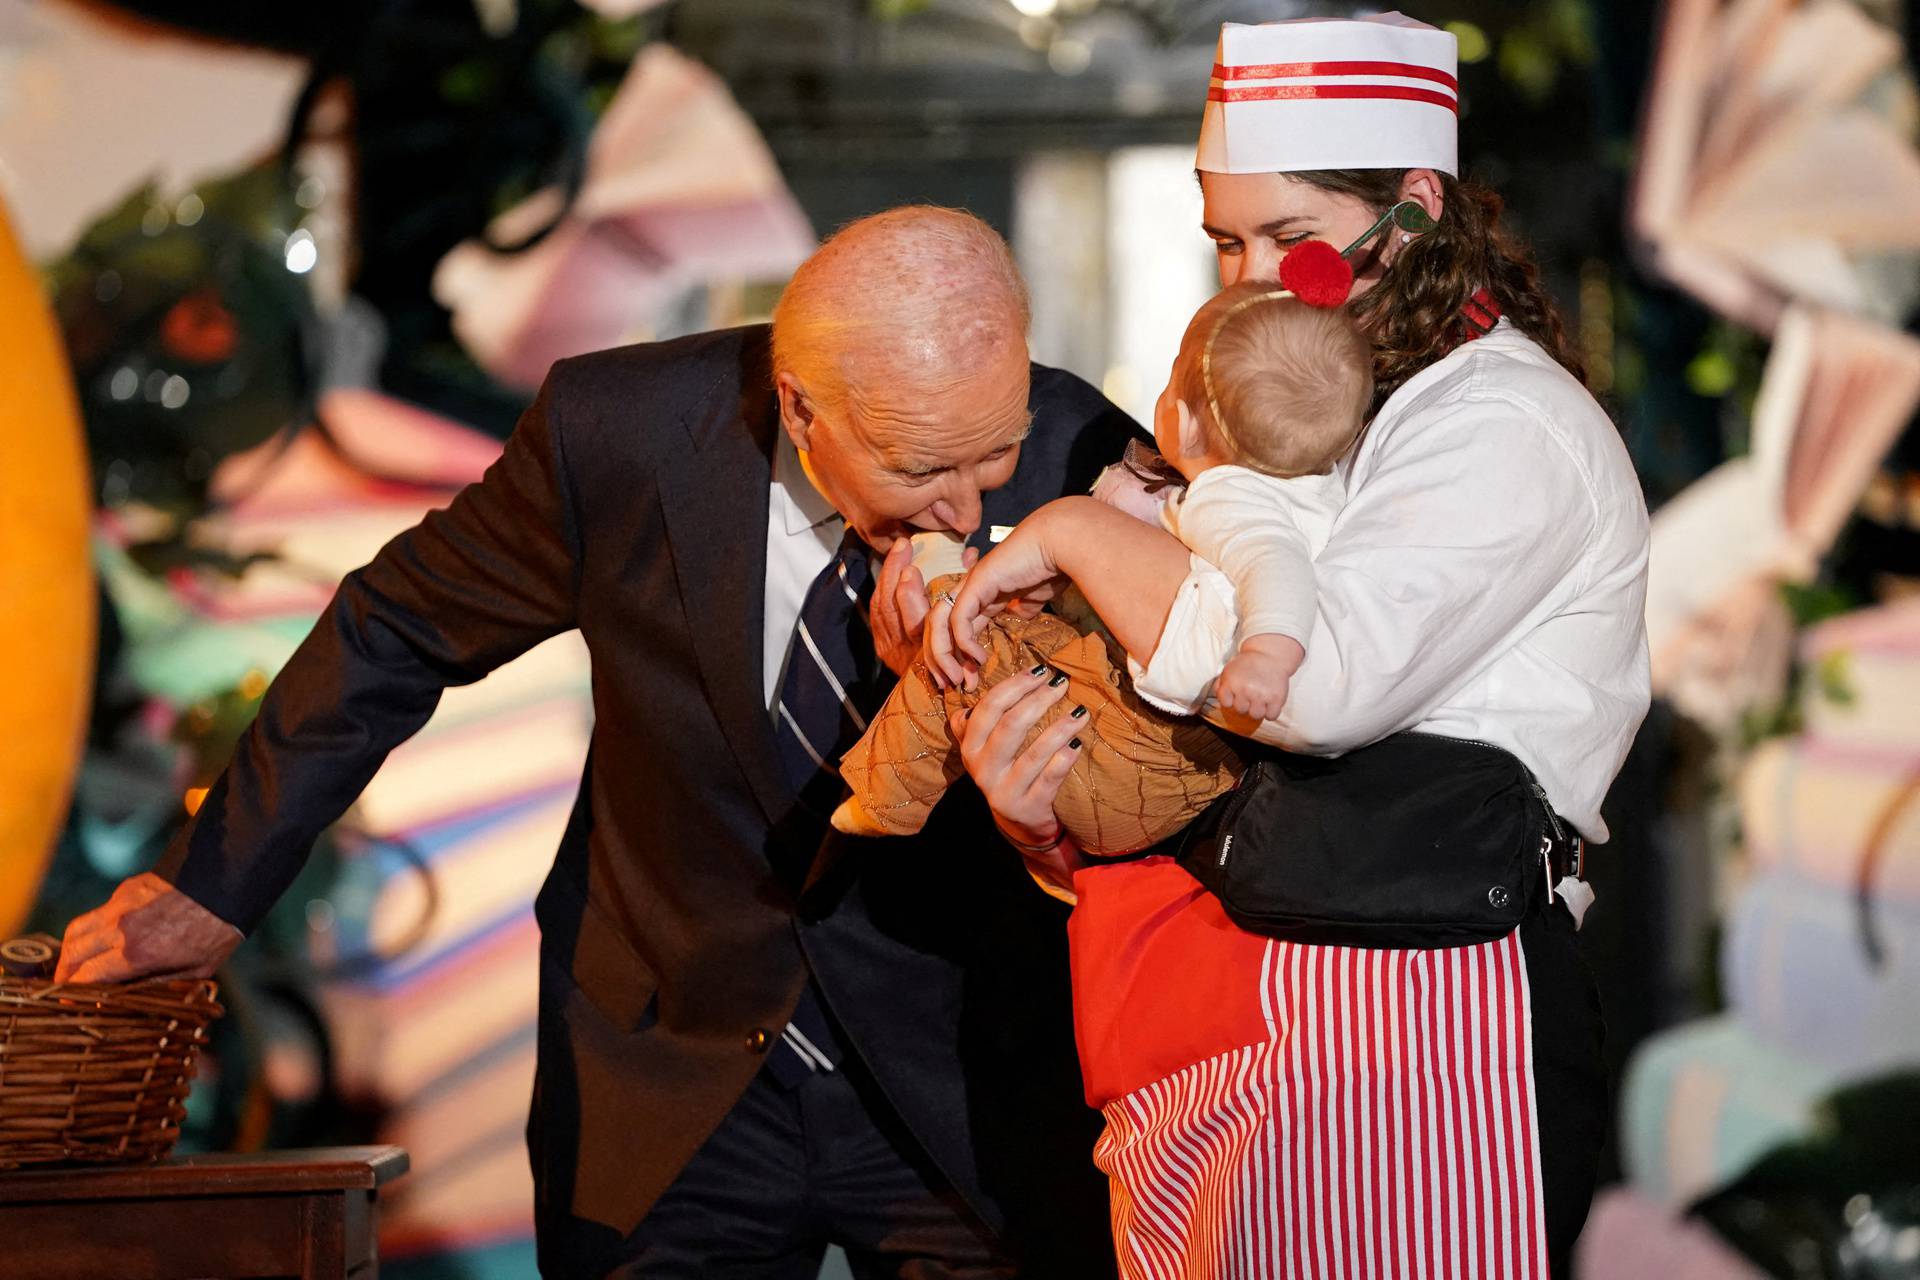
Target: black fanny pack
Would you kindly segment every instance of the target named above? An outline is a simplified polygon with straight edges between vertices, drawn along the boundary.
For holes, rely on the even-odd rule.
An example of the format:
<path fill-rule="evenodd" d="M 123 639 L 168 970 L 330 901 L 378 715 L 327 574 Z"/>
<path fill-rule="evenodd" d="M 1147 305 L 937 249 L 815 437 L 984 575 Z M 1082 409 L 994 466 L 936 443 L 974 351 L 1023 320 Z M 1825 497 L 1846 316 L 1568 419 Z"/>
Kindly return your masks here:
<path fill-rule="evenodd" d="M 1220 797 L 1188 827 L 1176 855 L 1181 865 L 1219 899 L 1233 922 L 1252 932 L 1299 942 L 1384 948 L 1445 947 L 1484 942 L 1510 933 L 1563 875 L 1578 873 L 1579 841 L 1553 814 L 1544 793 L 1520 759 L 1493 745 L 1406 731 L 1337 759 L 1274 752 L 1254 758 L 1236 789 Z"/>

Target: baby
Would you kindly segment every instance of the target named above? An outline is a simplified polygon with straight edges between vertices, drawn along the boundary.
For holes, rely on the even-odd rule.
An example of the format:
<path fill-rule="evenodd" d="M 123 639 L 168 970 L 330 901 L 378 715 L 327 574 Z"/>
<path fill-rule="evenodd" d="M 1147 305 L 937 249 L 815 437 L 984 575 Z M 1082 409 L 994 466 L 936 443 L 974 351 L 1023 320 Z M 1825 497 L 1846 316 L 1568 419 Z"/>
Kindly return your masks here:
<path fill-rule="evenodd" d="M 1056 810 L 1081 847 L 1093 853 L 1125 853 L 1150 846 L 1179 831 L 1215 797 L 1234 787 L 1243 764 L 1225 736 L 1198 719 L 1164 714 L 1138 697 L 1126 675 L 1125 654 L 1071 591 L 1046 612 L 1026 617 L 1010 611 L 995 619 L 980 638 L 987 655 L 974 691 L 940 686 L 921 659 L 908 671 L 839 766 L 852 794 L 832 814 L 833 826 L 848 833 L 875 836 L 917 833 L 948 788 L 965 774 L 949 719 L 1001 680 L 1020 671 L 1049 672 L 1053 683 L 1067 688 L 1042 724 L 1070 715 L 1076 722 L 1076 759 L 1056 798 Z M 915 559 L 935 595 L 955 589 L 960 581 L 958 543 L 942 546 L 938 535 L 919 535 Z M 1120 465 L 1107 469 L 1094 496 L 1137 514 L 1157 508 L 1157 500 L 1147 496 L 1148 479 Z"/>
<path fill-rule="evenodd" d="M 1147 520 L 1157 519 L 1233 580 L 1243 620 L 1239 647 L 1215 686 L 1224 706 L 1263 719 L 1278 714 L 1315 616 L 1312 556 L 1324 543 L 1342 491 L 1332 465 L 1357 438 L 1371 394 L 1370 349 L 1335 306 L 1351 280 L 1340 262 L 1338 289 L 1301 287 L 1301 294 L 1328 301 L 1316 308 L 1271 285 L 1235 286 L 1207 303 L 1189 325 L 1170 382 L 1155 411 L 1155 436 L 1165 458 L 1110 467 L 1094 491 L 1098 499 Z M 1080 721 L 1076 757 L 1055 803 L 1060 820 L 1082 849 L 1095 854 L 1131 853 L 1174 834 L 1238 779 L 1242 765 L 1227 739 L 1191 716 L 1199 708 L 1154 706 L 1132 688 L 1123 652 L 1073 591 L 1036 617 L 1010 610 L 994 616 L 978 639 L 985 658 L 969 688 L 933 679 L 923 658 L 907 673 L 840 768 L 853 794 L 834 814 L 834 826 L 859 835 L 907 834 L 919 830 L 936 802 L 963 771 L 948 719 L 1010 674 L 1046 668 L 1069 690 L 1029 736 L 1066 715 Z M 929 566 L 930 593 L 938 598 L 958 581 Z"/>
<path fill-rule="evenodd" d="M 1188 327 L 1168 385 L 1156 405 L 1154 431 L 1163 458 L 1188 481 L 1185 490 L 1172 493 L 1161 512 L 1162 523 L 1196 554 L 1223 571 L 1234 585 L 1240 622 L 1237 649 L 1214 684 L 1214 696 L 1223 707 L 1258 720 L 1273 719 L 1285 704 L 1289 680 L 1303 658 L 1316 610 L 1312 559 L 1324 545 L 1345 493 L 1334 466 L 1359 438 L 1372 393 L 1370 346 L 1342 312 L 1302 301 L 1266 284 L 1244 283 L 1229 287 L 1202 307 Z M 1164 707 L 1185 714 L 1199 707 Z"/>

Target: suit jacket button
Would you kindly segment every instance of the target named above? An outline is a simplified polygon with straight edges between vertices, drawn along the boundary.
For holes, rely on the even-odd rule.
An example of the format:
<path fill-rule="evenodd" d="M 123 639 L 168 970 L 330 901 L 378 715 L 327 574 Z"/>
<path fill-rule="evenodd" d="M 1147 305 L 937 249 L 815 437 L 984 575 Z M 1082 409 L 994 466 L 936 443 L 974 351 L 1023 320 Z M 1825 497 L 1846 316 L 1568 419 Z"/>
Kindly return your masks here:
<path fill-rule="evenodd" d="M 763 1028 L 754 1028 L 747 1035 L 745 1045 L 748 1051 L 757 1054 L 766 1052 L 771 1042 L 771 1034 Z"/>

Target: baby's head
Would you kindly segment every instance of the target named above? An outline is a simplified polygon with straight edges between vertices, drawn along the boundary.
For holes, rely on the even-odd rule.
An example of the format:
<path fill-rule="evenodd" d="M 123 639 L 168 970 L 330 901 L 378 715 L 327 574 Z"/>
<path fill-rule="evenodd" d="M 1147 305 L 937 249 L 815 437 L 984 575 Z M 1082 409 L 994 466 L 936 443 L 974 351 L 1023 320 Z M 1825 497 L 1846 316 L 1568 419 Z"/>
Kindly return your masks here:
<path fill-rule="evenodd" d="M 1372 395 L 1371 348 L 1342 309 L 1310 306 L 1266 283 L 1244 282 L 1223 290 L 1200 309 L 1187 329 L 1167 387 L 1156 407 L 1154 430 L 1160 452 L 1190 480 L 1210 466 L 1231 463 L 1279 477 L 1326 473 L 1358 436 Z"/>

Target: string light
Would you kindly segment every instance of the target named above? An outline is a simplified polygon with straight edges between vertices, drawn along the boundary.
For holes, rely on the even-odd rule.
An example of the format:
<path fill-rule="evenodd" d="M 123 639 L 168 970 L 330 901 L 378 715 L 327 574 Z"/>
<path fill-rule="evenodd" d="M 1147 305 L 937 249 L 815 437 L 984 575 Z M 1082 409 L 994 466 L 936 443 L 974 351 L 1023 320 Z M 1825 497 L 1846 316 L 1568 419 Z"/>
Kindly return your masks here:
<path fill-rule="evenodd" d="M 303 274 L 312 270 L 317 261 L 317 247 L 311 233 L 303 229 L 294 232 L 287 239 L 284 252 L 286 268 L 292 273 Z"/>

